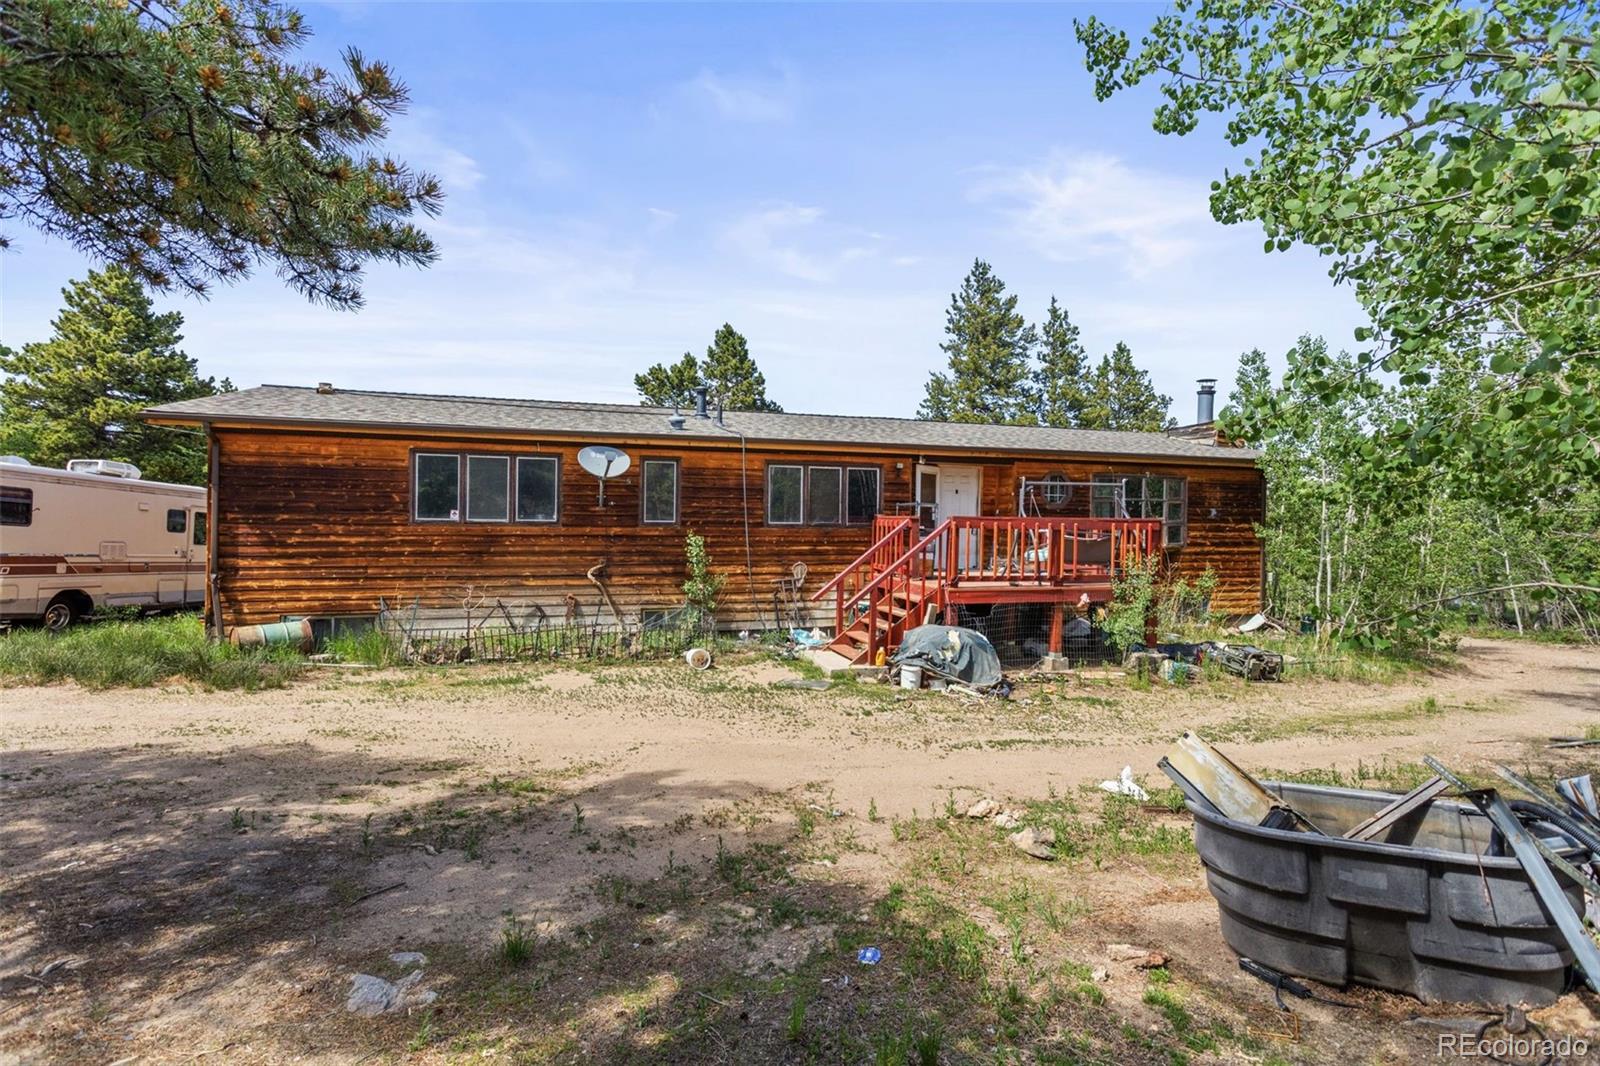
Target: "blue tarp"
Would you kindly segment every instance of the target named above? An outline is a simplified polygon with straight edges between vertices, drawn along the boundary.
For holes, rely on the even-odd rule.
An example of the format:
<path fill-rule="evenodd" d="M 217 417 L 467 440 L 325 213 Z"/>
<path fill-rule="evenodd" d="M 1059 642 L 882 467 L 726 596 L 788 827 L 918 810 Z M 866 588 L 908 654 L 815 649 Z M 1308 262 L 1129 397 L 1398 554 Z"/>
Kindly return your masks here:
<path fill-rule="evenodd" d="M 983 634 L 968 628 L 933 625 L 926 625 L 909 630 L 891 660 L 892 664 L 921 666 L 925 673 L 961 682 L 975 688 L 984 689 L 1000 684 L 1002 678 L 1001 664 L 994 647 Z"/>

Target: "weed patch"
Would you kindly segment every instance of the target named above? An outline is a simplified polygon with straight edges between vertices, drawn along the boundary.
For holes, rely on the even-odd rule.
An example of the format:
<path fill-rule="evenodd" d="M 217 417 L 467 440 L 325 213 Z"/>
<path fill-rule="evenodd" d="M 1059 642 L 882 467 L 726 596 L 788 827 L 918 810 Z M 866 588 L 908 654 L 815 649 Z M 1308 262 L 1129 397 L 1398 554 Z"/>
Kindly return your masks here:
<path fill-rule="evenodd" d="M 74 681 L 88 688 L 149 687 L 174 678 L 194 682 L 208 689 L 239 689 L 250 691 L 282 687 L 304 673 L 306 660 L 295 650 L 283 648 L 239 649 L 228 643 L 208 641 L 201 620 L 193 614 L 143 620 L 89 623 L 56 635 L 37 629 L 16 629 L 0 639 L 0 678 L 19 683 L 34 684 Z"/>

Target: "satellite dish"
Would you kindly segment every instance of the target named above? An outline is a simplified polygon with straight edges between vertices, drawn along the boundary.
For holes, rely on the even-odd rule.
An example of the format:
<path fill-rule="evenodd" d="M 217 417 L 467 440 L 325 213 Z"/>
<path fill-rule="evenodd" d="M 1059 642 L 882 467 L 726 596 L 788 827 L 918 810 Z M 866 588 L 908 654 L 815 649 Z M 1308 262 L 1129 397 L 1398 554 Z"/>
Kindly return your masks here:
<path fill-rule="evenodd" d="M 599 505 L 603 507 L 605 503 L 604 486 L 607 479 L 618 476 L 627 471 L 632 461 L 626 452 L 611 446 L 587 446 L 580 450 L 577 457 L 579 464 L 583 469 L 599 479 Z"/>
<path fill-rule="evenodd" d="M 580 449 L 577 458 L 580 466 L 586 471 L 602 480 L 620 475 L 628 470 L 631 464 L 631 460 L 627 453 L 617 448 L 609 446 L 590 446 Z"/>

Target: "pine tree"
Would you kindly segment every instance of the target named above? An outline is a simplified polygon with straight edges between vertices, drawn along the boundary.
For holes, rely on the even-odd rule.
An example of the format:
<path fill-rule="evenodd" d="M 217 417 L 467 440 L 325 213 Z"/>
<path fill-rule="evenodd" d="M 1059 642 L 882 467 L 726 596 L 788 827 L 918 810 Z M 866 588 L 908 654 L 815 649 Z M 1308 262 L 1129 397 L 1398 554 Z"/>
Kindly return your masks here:
<path fill-rule="evenodd" d="M 1131 351 L 1125 343 L 1119 342 L 1111 353 L 1103 357 L 1093 374 L 1081 424 L 1083 428 L 1130 431 L 1158 432 L 1172 424 L 1167 414 L 1172 399 L 1156 392 L 1147 373 L 1135 364 Z"/>
<path fill-rule="evenodd" d="M 940 345 L 948 360 L 948 373 L 931 373 L 918 417 L 931 420 L 1001 424 L 1030 424 L 1036 421 L 1029 366 L 1036 335 L 1017 308 L 1017 295 L 1006 295 L 1004 283 L 993 272 L 989 263 L 977 259 L 958 292 L 954 293 L 947 313 L 946 340 Z"/>
<path fill-rule="evenodd" d="M 643 405 L 688 407 L 695 403 L 694 389 L 703 384 L 708 388 L 708 401 L 714 407 L 720 402 L 725 409 L 779 412 L 781 407 L 766 397 L 764 376 L 749 354 L 747 340 L 726 322 L 715 334 L 703 360 L 697 360 L 691 352 L 685 352 L 681 360 L 673 364 L 657 363 L 635 376 L 634 381 Z"/>
<path fill-rule="evenodd" d="M 1089 376 L 1086 353 L 1080 341 L 1078 327 L 1071 322 L 1068 314 L 1052 295 L 1044 325 L 1039 331 L 1038 364 L 1033 373 L 1034 387 L 1038 402 L 1038 419 L 1041 424 L 1054 427 L 1073 427 L 1081 424 L 1087 399 Z"/>
<path fill-rule="evenodd" d="M 781 407 L 766 397 L 764 377 L 749 353 L 746 338 L 725 322 L 714 336 L 713 342 L 707 349 L 701 368 L 712 405 L 720 404 L 729 410 L 781 411 Z"/>
<path fill-rule="evenodd" d="M 692 353 L 686 351 L 681 360 L 674 364 L 656 363 L 633 379 L 643 405 L 680 408 L 692 406 L 694 402 L 693 390 L 702 380 L 700 363 Z"/>
<path fill-rule="evenodd" d="M 16 349 L 0 348 L 0 368 L 7 376 L 0 384 L 0 447 L 21 452 L 35 464 L 59 467 L 71 458 L 109 458 L 135 463 L 149 479 L 192 484 L 204 483 L 207 459 L 204 441 L 194 435 L 143 423 L 138 414 L 149 406 L 233 390 L 230 382 L 199 377 L 196 362 L 180 351 L 182 316 L 176 312 L 157 314 L 145 289 L 129 271 L 114 266 L 70 284 L 63 292 L 65 308 L 54 321 L 52 338 Z"/>
<path fill-rule="evenodd" d="M 386 133 L 387 119 L 405 108 L 407 92 L 388 67 L 346 49 L 342 77 L 294 55 L 311 33 L 297 11 L 269 0 L 194 5 L 183 0 L 29 0 L 0 6 L 0 218 L 19 218 L 98 260 L 123 266 L 146 284 L 204 293 L 213 281 L 242 279 L 257 263 L 270 262 L 291 287 L 315 300 L 342 307 L 359 306 L 362 269 L 372 260 L 427 266 L 438 256 L 433 242 L 408 220 L 437 212 L 443 195 L 438 181 L 374 150 Z"/>

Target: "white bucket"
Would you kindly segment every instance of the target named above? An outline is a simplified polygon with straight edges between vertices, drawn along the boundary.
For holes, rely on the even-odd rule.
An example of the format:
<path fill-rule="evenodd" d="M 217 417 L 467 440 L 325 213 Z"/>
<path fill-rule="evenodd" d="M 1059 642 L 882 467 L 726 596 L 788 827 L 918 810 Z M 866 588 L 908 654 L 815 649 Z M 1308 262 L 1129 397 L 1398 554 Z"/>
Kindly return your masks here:
<path fill-rule="evenodd" d="M 922 688 L 923 670 L 921 666 L 907 664 L 901 667 L 900 678 L 900 688 L 915 690 Z"/>
<path fill-rule="evenodd" d="M 684 653 L 685 660 L 691 668 L 702 671 L 708 669 L 712 664 L 712 653 L 706 648 L 692 648 Z"/>

